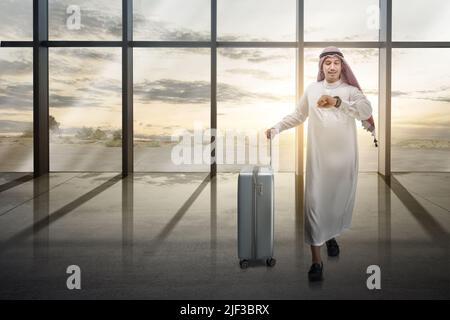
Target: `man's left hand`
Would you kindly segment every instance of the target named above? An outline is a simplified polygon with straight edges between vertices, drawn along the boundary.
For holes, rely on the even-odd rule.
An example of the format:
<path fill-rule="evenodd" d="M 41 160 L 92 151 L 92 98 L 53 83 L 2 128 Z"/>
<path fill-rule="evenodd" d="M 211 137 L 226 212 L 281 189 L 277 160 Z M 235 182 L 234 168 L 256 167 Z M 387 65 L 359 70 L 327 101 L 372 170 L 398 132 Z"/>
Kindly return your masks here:
<path fill-rule="evenodd" d="M 322 95 L 319 99 L 317 103 L 318 108 L 319 107 L 328 108 L 333 107 L 336 105 L 337 101 L 334 97 L 326 95 Z"/>

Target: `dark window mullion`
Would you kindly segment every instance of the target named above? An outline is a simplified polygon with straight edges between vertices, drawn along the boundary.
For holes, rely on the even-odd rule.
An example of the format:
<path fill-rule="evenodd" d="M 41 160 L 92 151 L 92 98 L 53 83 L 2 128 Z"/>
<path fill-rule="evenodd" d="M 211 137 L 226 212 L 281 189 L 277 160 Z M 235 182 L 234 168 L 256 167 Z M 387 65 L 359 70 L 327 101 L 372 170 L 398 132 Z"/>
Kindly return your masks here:
<path fill-rule="evenodd" d="M 215 157 L 216 155 L 216 136 L 217 124 L 217 0 L 211 0 L 211 94 L 210 127 L 212 135 L 211 136 L 211 155 L 210 178 L 216 176 L 217 172 L 217 165 Z"/>
<path fill-rule="evenodd" d="M 49 173 L 49 79 L 49 60 L 48 47 L 42 45 L 43 42 L 48 40 L 48 0 L 33 0 L 33 131 L 34 175 L 38 176 Z"/>
<path fill-rule="evenodd" d="M 133 48 L 129 45 L 133 38 L 133 0 L 122 0 L 123 37 L 121 42 L 122 50 L 122 175 L 126 176 L 134 171 L 133 130 Z"/>

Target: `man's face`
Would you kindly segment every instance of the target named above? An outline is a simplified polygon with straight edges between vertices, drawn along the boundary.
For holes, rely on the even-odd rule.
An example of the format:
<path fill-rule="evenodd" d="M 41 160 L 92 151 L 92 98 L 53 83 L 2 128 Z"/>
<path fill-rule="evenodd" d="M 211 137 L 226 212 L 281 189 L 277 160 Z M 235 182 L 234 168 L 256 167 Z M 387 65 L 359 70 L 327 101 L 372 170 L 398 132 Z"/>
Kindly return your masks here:
<path fill-rule="evenodd" d="M 340 58 L 334 57 L 329 57 L 327 58 L 326 58 L 323 64 L 323 71 L 327 82 L 333 82 L 337 81 L 340 77 L 342 67 Z"/>

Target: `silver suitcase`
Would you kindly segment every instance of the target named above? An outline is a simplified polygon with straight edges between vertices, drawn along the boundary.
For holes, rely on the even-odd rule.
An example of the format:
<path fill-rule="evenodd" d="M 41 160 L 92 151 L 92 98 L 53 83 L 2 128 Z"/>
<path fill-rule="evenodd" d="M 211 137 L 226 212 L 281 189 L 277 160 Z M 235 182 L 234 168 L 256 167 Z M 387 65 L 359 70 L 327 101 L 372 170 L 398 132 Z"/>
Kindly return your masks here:
<path fill-rule="evenodd" d="M 252 166 L 244 167 L 240 172 L 238 179 L 238 255 L 240 262 L 240 267 L 244 269 L 248 267 L 251 260 L 265 260 L 267 265 L 271 267 L 275 265 L 276 261 L 273 257 L 274 219 L 274 175 L 271 163 L 270 166 Z M 272 146 L 270 140 L 270 161 L 272 161 Z"/>

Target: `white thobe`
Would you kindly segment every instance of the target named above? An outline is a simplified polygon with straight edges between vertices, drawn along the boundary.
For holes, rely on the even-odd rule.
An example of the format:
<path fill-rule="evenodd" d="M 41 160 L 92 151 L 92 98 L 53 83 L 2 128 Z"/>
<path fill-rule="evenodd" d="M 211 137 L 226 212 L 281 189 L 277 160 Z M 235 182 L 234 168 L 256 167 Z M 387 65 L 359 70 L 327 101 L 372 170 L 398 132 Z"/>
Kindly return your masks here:
<path fill-rule="evenodd" d="M 310 84 L 297 104 L 294 112 L 286 116 L 273 127 L 279 132 L 294 127 L 302 123 L 309 117 L 308 128 L 304 210 L 305 214 L 305 243 L 317 246 L 323 245 L 325 241 L 337 236 L 350 227 L 355 200 L 358 170 L 358 151 L 355 119 L 362 120 L 368 119 L 373 112 L 370 103 L 359 89 L 340 80 L 330 84 L 325 80 Z M 342 100 L 340 107 L 317 107 L 317 102 L 322 95 L 339 96 Z"/>

